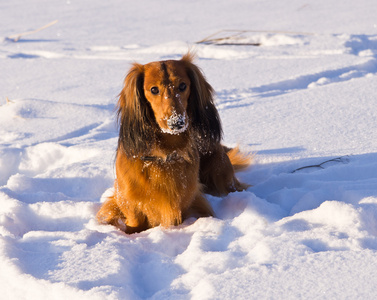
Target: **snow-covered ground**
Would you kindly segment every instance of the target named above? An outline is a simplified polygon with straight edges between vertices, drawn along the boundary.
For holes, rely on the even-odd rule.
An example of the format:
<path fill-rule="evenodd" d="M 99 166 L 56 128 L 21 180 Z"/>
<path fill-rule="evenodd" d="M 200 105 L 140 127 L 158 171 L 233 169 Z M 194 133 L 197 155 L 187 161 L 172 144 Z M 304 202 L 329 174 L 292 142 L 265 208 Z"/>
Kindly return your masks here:
<path fill-rule="evenodd" d="M 202 1 L 38 0 L 14 0 L 0 2 L 0 299 L 377 299 L 377 2 L 373 0 L 307 0 Z M 104 193 L 112 187 L 117 136 L 114 108 L 123 80 L 131 63 L 180 58 L 190 47 L 197 51 L 197 62 L 217 92 L 216 102 L 224 125 L 224 143 L 229 146 L 240 144 L 243 150 L 257 153 L 251 168 L 239 174 L 241 180 L 254 186 L 245 191 L 220 198 L 208 196 L 218 218 L 190 219 L 180 226 L 167 229 L 154 228 L 139 234 L 126 235 L 112 227 L 98 225 L 94 219 Z M 226 41 L 233 43 L 259 43 L 261 46 L 194 44 L 223 29 L 250 30 Z M 55 20 L 59 23 L 14 42 L 8 37 L 36 29 Z M 214 37 L 234 36 L 236 32 L 221 32 Z"/>

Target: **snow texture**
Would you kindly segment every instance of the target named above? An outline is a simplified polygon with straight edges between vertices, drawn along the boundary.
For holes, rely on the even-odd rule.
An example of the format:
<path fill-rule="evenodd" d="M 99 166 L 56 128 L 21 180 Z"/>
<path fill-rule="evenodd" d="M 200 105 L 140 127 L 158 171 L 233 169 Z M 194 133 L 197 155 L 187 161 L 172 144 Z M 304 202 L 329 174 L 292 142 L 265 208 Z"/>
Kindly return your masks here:
<path fill-rule="evenodd" d="M 287 299 L 377 299 L 377 291 L 377 25 L 375 0 L 359 0 L 275 1 L 271 0 L 199 1 L 136 1 L 12 0 L 1 3 L 0 16 L 0 299 Z M 115 151 L 118 137 L 114 108 L 126 73 L 133 62 L 146 63 L 151 61 L 180 58 L 189 48 L 197 52 L 196 62 L 216 91 L 216 103 L 224 126 L 224 143 L 256 154 L 253 166 L 239 174 L 240 180 L 253 185 L 247 191 L 234 193 L 222 198 L 208 196 L 217 218 L 188 219 L 183 225 L 166 229 L 157 227 L 138 234 L 126 235 L 113 227 L 96 224 L 95 213 L 113 184 Z M 223 29 L 247 30 L 238 35 L 234 32 L 222 32 L 212 38 L 227 38 L 226 43 L 257 44 L 261 46 L 198 44 L 194 43 Z M 59 23 L 14 42 L 7 37 L 36 29 L 57 19 Z"/>

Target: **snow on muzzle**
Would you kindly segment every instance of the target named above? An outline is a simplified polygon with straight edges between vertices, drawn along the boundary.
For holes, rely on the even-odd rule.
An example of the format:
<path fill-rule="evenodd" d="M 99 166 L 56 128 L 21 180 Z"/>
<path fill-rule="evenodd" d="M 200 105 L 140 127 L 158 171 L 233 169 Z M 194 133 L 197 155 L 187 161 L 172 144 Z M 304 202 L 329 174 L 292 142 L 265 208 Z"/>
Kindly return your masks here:
<path fill-rule="evenodd" d="M 167 120 L 167 123 L 168 129 L 162 129 L 163 132 L 173 134 L 178 134 L 183 132 L 187 130 L 188 124 L 188 118 L 185 111 L 184 114 L 178 114 L 174 111 Z"/>

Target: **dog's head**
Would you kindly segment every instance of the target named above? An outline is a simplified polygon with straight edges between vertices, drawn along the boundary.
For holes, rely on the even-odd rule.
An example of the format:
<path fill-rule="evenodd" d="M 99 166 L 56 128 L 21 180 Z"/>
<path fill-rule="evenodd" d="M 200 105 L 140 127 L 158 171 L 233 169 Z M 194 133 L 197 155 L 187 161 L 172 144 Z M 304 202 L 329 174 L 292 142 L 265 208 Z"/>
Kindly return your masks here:
<path fill-rule="evenodd" d="M 213 143 L 218 143 L 221 139 L 222 130 L 218 113 L 213 101 L 213 89 L 206 80 L 198 67 L 192 63 L 192 55 L 187 54 L 180 60 L 170 60 L 150 63 L 145 65 L 134 64 L 126 77 L 123 89 L 118 102 L 118 116 L 120 123 L 120 129 L 119 142 L 127 155 L 147 154 L 159 134 L 181 134 L 188 130 L 194 130 L 202 151 L 208 151 Z"/>
<path fill-rule="evenodd" d="M 159 127 L 164 133 L 177 134 L 184 132 L 187 128 L 189 124 L 187 109 L 190 93 L 190 88 L 191 82 L 188 76 L 183 62 L 170 60 L 170 61 L 153 62 L 144 66 L 144 78 L 143 89 L 145 97 L 153 111 L 155 119 Z"/>

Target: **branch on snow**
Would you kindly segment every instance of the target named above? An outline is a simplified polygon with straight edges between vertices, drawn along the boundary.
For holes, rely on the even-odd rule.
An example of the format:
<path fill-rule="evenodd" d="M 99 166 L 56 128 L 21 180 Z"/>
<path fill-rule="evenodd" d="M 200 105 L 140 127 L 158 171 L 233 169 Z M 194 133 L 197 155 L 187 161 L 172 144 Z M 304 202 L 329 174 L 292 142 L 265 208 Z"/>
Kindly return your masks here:
<path fill-rule="evenodd" d="M 347 160 L 348 155 L 344 156 L 343 156 L 328 160 L 325 161 L 319 164 L 306 166 L 302 167 L 299 168 L 292 171 L 291 173 L 294 173 L 301 170 L 311 168 L 317 168 L 324 169 L 323 165 L 330 162 L 340 162 L 345 163 L 349 160 Z"/>
<path fill-rule="evenodd" d="M 262 43 L 255 41 L 250 40 L 250 38 L 246 38 L 242 35 L 249 33 L 260 33 L 279 34 L 302 35 L 313 35 L 313 33 L 301 32 L 279 31 L 271 31 L 245 30 L 220 30 L 197 42 L 195 44 L 216 45 L 222 45 L 257 46 L 261 46 Z M 221 37 L 215 37 L 220 35 L 224 35 Z"/>
<path fill-rule="evenodd" d="M 30 31 L 18 34 L 13 35 L 5 38 L 7 39 L 5 40 L 9 40 L 15 42 L 19 41 L 22 36 L 30 35 L 31 34 L 36 33 L 49 27 L 57 23 L 59 21 L 57 20 L 54 21 L 49 23 L 35 30 Z"/>

